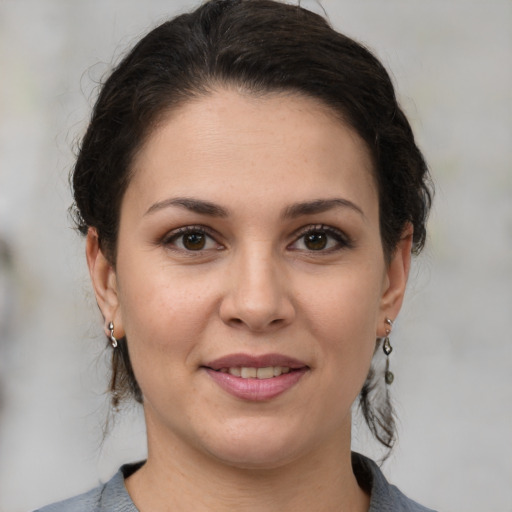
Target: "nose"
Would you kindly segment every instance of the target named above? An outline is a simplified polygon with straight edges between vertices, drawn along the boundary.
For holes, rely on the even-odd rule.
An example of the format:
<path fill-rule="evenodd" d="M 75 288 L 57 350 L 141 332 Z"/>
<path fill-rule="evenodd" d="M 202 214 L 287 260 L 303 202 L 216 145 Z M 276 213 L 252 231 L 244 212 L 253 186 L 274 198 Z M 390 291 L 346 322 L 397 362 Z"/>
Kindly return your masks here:
<path fill-rule="evenodd" d="M 220 316 L 225 323 L 233 327 L 245 328 L 253 332 L 271 332 L 290 324 L 295 317 L 295 309 L 292 298 L 289 292 L 285 273 L 271 253 L 248 251 L 240 254 L 232 261 L 229 270 L 228 285 L 220 306 Z"/>

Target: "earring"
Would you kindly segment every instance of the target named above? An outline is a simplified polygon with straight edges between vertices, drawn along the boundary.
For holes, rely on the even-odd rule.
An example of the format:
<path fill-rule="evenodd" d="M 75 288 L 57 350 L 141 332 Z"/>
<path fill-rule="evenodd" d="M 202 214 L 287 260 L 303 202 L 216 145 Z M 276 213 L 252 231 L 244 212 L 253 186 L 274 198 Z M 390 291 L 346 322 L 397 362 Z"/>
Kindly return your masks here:
<path fill-rule="evenodd" d="M 386 317 L 385 322 L 388 326 L 385 330 L 386 336 L 383 345 L 383 351 L 386 356 L 385 383 L 389 385 L 393 383 L 394 379 L 394 375 L 389 369 L 389 356 L 392 352 L 393 348 L 390 343 L 389 335 L 391 332 L 393 325 L 393 321 Z"/>
<path fill-rule="evenodd" d="M 118 345 L 118 342 L 114 335 L 114 325 L 112 321 L 109 322 L 108 328 L 110 332 L 109 339 L 110 337 L 112 347 L 115 349 Z"/>

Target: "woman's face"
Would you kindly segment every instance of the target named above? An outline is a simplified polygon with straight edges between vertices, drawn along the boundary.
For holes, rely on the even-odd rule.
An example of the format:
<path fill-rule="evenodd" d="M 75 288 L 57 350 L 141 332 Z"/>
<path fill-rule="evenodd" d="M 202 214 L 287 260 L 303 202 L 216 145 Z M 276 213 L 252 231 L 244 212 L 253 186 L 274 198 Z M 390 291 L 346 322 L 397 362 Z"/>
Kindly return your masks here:
<path fill-rule="evenodd" d="M 400 306 L 408 270 L 410 237 L 401 243 L 389 267 L 385 264 L 379 231 L 378 198 L 370 157 L 361 139 L 316 101 L 294 94 L 256 97 L 224 89 L 187 104 L 170 115 L 151 136 L 135 160 L 133 177 L 122 202 L 115 272 L 98 251 L 93 233 L 89 236 L 88 255 L 99 303 L 107 321 L 114 320 L 116 337 L 126 335 L 134 371 L 143 394 L 150 449 L 175 446 L 239 467 L 275 467 L 330 448 L 350 444 L 351 407 L 367 376 L 377 336 L 383 336 L 386 316 L 394 319 Z"/>

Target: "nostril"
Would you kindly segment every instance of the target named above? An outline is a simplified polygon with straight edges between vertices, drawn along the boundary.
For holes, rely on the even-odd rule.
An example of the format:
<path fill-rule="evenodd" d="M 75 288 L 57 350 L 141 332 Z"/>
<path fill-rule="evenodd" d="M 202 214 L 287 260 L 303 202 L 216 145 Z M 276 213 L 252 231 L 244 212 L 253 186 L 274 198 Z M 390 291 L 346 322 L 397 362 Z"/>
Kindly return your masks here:
<path fill-rule="evenodd" d="M 273 319 L 267 323 L 263 322 L 261 324 L 253 321 L 245 321 L 240 318 L 234 317 L 228 320 L 232 327 L 238 327 L 246 326 L 255 332 L 260 331 L 262 332 L 270 328 L 277 328 L 286 322 L 281 318 Z"/>
<path fill-rule="evenodd" d="M 255 332 L 262 332 L 268 329 L 274 330 L 283 327 L 293 320 L 295 311 L 292 303 L 282 290 L 270 290 L 276 293 L 271 293 L 267 290 L 262 288 L 261 280 L 250 286 L 246 279 L 244 286 L 233 287 L 222 299 L 219 309 L 219 316 L 225 324 L 235 328 L 246 328 Z"/>

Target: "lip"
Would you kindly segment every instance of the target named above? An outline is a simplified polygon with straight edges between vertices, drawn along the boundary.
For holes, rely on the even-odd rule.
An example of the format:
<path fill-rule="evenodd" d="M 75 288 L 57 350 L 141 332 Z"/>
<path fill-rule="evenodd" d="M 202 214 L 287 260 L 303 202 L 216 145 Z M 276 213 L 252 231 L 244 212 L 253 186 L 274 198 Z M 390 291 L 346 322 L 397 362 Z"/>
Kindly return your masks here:
<path fill-rule="evenodd" d="M 262 368 L 272 366 L 286 366 L 294 369 L 309 368 L 304 362 L 282 354 L 273 353 L 256 356 L 241 353 L 239 354 L 233 354 L 221 357 L 202 365 L 213 370 L 219 370 L 223 368 L 238 367 L 247 367 Z"/>
<path fill-rule="evenodd" d="M 260 356 L 255 356 L 244 354 L 234 354 L 211 361 L 202 367 L 215 383 L 228 393 L 242 400 L 258 402 L 270 400 L 280 395 L 295 386 L 299 381 L 310 369 L 305 363 L 290 357 L 278 354 L 267 354 Z M 264 368 L 271 366 L 285 366 L 291 368 L 291 372 L 267 379 L 247 378 L 238 377 L 218 371 L 223 368 L 240 367 Z"/>

